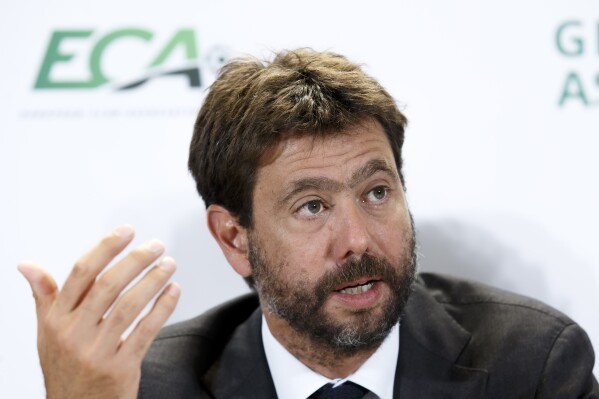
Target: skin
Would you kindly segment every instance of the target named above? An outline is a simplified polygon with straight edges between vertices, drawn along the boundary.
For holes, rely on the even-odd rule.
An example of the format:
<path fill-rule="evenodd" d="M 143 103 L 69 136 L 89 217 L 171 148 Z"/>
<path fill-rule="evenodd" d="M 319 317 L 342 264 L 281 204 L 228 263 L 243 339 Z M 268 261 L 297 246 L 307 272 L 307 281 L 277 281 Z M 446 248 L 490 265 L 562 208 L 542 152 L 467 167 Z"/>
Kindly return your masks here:
<path fill-rule="evenodd" d="M 373 122 L 365 122 L 326 139 L 290 138 L 281 142 L 277 158 L 259 170 L 253 198 L 254 226 L 249 230 L 239 225 L 237 218 L 221 206 L 211 205 L 207 212 L 208 226 L 230 264 L 243 277 L 251 276 L 252 268 L 248 260 L 249 236 L 260 246 L 270 265 L 279 265 L 278 274 L 293 284 L 300 280 L 312 284 L 328 269 L 340 268 L 349 258 L 369 254 L 385 258 L 396 265 L 405 257 L 411 232 L 409 213 L 391 149 L 380 125 Z M 34 263 L 21 262 L 19 269 L 31 286 L 36 305 L 38 324 L 38 349 L 48 399 L 136 398 L 141 372 L 141 363 L 151 343 L 176 306 L 181 291 L 175 283 L 166 285 L 176 267 L 173 259 L 164 257 L 129 289 L 128 284 L 163 255 L 164 247 L 159 241 L 153 240 L 134 249 L 111 267 L 107 268 L 117 255 L 123 252 L 134 236 L 132 226 L 123 225 L 111 232 L 76 262 L 63 287 L 59 289 L 49 273 Z M 374 349 L 338 359 L 306 337 L 293 330 L 286 322 L 270 312 L 261 301 L 267 323 L 275 338 L 308 367 L 330 378 L 343 377 L 352 373 L 370 356 Z M 377 312 L 390 294 L 390 288 L 381 282 L 376 294 L 365 301 L 348 301 L 333 291 L 325 301 L 326 316 L 341 321 L 351 321 L 356 311 Z M 137 323 L 128 337 L 121 337 L 152 298 L 160 292 L 151 311 Z M 296 184 L 309 178 L 310 184 Z M 387 168 L 372 167 L 373 163 Z"/>
<path fill-rule="evenodd" d="M 124 224 L 107 235 L 94 247 L 77 261 L 63 287 L 59 290 L 52 276 L 38 265 L 28 262 L 19 263 L 19 270 L 30 283 L 35 300 L 38 323 L 38 351 L 45 380 L 47 399 L 136 398 L 140 378 L 141 362 L 151 343 L 176 306 L 180 291 L 176 284 L 170 284 L 163 289 L 150 312 L 139 321 L 126 339 L 121 337 L 151 300 L 165 285 L 176 268 L 174 259 L 166 257 L 153 267 L 131 288 L 125 289 L 130 282 L 163 254 L 165 248 L 161 242 L 153 240 L 136 248 L 99 277 L 99 275 L 107 266 L 133 239 L 134 233 L 132 227 Z"/>
<path fill-rule="evenodd" d="M 303 282 L 312 286 L 325 271 L 341 267 L 351 257 L 359 258 L 366 253 L 384 258 L 397 266 L 406 255 L 408 239 L 411 235 L 409 212 L 391 148 L 381 126 L 377 122 L 368 121 L 326 138 L 292 137 L 280 143 L 278 154 L 273 161 L 259 170 L 253 197 L 254 224 L 249 231 L 238 225 L 235 218 L 222 207 L 212 205 L 208 211 L 209 227 L 230 263 L 241 276 L 249 276 L 253 272 L 247 256 L 249 238 L 260 247 L 270 266 L 276 264 L 278 276 L 291 285 Z M 297 332 L 284 320 L 269 311 L 261 299 L 266 321 L 274 337 L 291 353 L 310 368 L 330 378 L 344 377 L 356 371 L 377 348 L 357 353 L 340 359 L 307 337 Z M 327 316 L 341 322 L 351 322 L 357 311 L 380 312 L 382 303 L 390 297 L 391 289 L 381 282 L 376 294 L 363 301 L 349 301 L 337 292 L 331 292 L 324 305 Z"/>

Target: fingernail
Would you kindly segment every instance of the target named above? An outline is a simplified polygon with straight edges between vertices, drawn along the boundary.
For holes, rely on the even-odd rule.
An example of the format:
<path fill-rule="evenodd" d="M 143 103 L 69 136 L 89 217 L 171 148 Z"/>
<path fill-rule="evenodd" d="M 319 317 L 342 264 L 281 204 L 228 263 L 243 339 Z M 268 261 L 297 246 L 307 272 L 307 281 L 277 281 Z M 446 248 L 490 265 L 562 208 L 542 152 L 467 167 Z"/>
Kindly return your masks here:
<path fill-rule="evenodd" d="M 176 264 L 174 259 L 170 257 L 164 257 L 159 264 L 159 267 L 164 270 L 168 272 L 172 272 L 176 269 Z"/>
<path fill-rule="evenodd" d="M 128 224 L 123 224 L 114 229 L 114 234 L 122 238 L 127 238 L 131 237 L 134 233 L 134 230 L 132 226 Z"/>
<path fill-rule="evenodd" d="M 160 240 L 154 239 L 147 243 L 147 246 L 150 250 L 151 251 L 156 254 L 161 254 L 164 250 L 164 245 Z"/>
<path fill-rule="evenodd" d="M 173 283 L 172 283 L 167 287 L 166 292 L 169 295 L 175 298 L 177 298 L 180 294 L 180 290 L 181 292 L 179 285 L 175 282 Z"/>

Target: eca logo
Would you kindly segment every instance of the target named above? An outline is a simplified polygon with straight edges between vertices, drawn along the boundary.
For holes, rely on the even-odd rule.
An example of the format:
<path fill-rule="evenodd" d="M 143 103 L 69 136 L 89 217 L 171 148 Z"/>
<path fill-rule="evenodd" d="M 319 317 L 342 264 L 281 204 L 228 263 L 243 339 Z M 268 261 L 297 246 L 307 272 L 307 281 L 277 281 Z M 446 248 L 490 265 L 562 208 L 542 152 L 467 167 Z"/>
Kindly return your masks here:
<path fill-rule="evenodd" d="M 93 89 L 108 85 L 117 85 L 117 90 L 129 90 L 140 86 L 152 79 L 167 76 L 179 75 L 187 79 L 189 87 L 196 88 L 201 87 L 201 77 L 196 38 L 193 29 L 180 29 L 165 40 L 156 40 L 154 32 L 144 29 L 126 28 L 111 31 L 101 36 L 97 35 L 91 30 L 58 30 L 53 32 L 48 45 L 34 85 L 34 90 L 46 90 Z M 136 53 L 132 57 L 130 51 L 123 55 L 130 56 L 138 63 L 141 70 L 135 70 L 133 78 L 129 77 L 126 83 L 114 78 L 114 64 L 118 64 L 119 59 L 113 55 L 120 49 L 122 54 L 123 45 L 129 50 L 134 49 Z M 224 51 L 216 57 L 208 60 L 222 64 L 227 61 Z M 77 66 L 84 70 L 85 74 L 64 73 L 65 70 L 72 71 Z M 111 78 L 106 72 L 107 67 L 112 71 Z M 87 62 L 80 62 L 87 55 Z"/>

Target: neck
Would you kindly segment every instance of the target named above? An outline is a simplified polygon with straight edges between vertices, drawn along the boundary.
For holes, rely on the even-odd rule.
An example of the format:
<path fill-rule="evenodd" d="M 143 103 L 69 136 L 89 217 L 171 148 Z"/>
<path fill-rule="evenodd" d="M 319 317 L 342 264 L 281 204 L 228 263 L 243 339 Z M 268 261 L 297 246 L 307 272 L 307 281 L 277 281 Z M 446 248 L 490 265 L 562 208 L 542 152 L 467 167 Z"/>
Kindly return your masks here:
<path fill-rule="evenodd" d="M 371 348 L 355 350 L 356 351 L 341 351 L 328 344 L 314 340 L 306 334 L 301 333 L 295 330 L 284 320 L 263 308 L 263 312 L 269 329 L 274 338 L 290 353 L 305 365 L 314 371 L 330 379 L 341 378 L 345 378 L 353 373 L 377 350 L 378 346 Z"/>

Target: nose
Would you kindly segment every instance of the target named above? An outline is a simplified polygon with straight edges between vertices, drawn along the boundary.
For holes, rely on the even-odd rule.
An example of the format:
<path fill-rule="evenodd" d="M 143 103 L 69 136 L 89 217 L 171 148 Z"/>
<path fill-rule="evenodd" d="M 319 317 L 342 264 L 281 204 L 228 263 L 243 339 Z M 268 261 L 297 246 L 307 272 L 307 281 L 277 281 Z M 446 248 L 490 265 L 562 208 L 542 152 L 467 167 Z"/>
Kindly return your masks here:
<path fill-rule="evenodd" d="M 339 212 L 337 220 L 337 227 L 333 233 L 334 235 L 334 255 L 337 260 L 343 261 L 351 257 L 360 257 L 369 250 L 371 243 L 371 237 L 369 231 L 369 221 L 365 213 L 357 201 L 347 201 L 347 205 L 338 210 Z"/>

